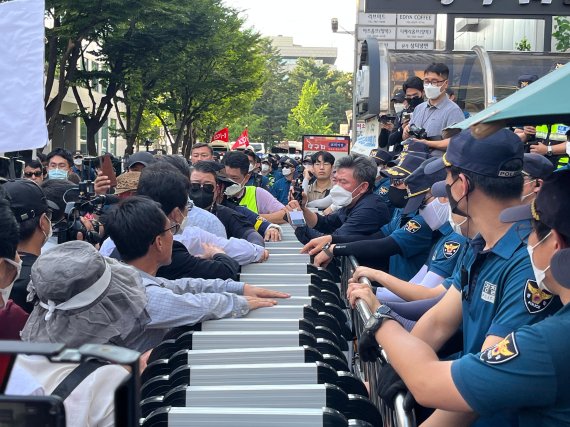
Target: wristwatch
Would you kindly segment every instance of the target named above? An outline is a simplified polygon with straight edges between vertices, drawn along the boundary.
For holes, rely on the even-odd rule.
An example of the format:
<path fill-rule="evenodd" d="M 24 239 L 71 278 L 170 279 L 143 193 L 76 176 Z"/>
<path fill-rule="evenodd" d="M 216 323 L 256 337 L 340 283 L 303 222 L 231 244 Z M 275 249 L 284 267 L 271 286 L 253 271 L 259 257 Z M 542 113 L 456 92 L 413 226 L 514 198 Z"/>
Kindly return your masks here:
<path fill-rule="evenodd" d="M 370 334 L 373 337 L 377 331 L 382 325 L 385 319 L 396 320 L 393 315 L 393 311 L 388 306 L 384 305 L 380 305 L 378 309 L 372 315 L 365 324 L 364 329 L 364 333 Z"/>
<path fill-rule="evenodd" d="M 550 156 L 552 156 L 553 152 L 552 150 L 552 146 L 550 145 L 548 145 L 547 148 L 547 154 L 545 155 Z"/>
<path fill-rule="evenodd" d="M 330 258 L 334 258 L 334 255 L 329 249 L 331 245 L 331 243 L 327 243 L 322 247 L 322 251 Z"/>

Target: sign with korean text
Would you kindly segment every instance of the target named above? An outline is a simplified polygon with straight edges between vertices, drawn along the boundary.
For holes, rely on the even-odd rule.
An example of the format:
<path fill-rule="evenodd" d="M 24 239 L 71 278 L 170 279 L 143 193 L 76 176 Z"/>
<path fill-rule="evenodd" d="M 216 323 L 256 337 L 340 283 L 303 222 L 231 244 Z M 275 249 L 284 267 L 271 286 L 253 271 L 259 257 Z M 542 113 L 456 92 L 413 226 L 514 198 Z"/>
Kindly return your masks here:
<path fill-rule="evenodd" d="M 360 25 L 369 26 L 395 26 L 397 21 L 397 14 L 372 13 L 362 13 L 362 11 L 359 15 L 358 21 Z"/>
<path fill-rule="evenodd" d="M 434 26 L 436 23 L 436 14 L 397 14 L 397 26 L 413 26 L 415 27 L 420 26 Z"/>
<path fill-rule="evenodd" d="M 350 146 L 350 136 L 334 135 L 303 135 L 303 158 L 307 155 L 311 155 L 319 151 L 325 151 L 331 153 L 337 160 L 349 154 Z"/>
<path fill-rule="evenodd" d="M 372 26 L 358 26 L 358 36 L 359 40 L 363 40 L 367 38 L 375 38 L 382 41 L 385 40 L 396 40 L 396 27 Z"/>

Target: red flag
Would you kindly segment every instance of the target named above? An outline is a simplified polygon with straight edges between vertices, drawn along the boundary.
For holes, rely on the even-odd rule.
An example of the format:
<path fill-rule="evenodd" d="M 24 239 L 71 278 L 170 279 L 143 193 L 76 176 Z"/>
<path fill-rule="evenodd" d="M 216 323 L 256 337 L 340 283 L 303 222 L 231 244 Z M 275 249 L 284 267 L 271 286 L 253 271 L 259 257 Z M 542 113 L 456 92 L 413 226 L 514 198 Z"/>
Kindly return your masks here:
<path fill-rule="evenodd" d="M 212 138 L 211 141 L 219 140 L 225 142 L 229 142 L 229 131 L 227 127 L 226 127 L 215 133 Z"/>
<path fill-rule="evenodd" d="M 232 144 L 231 150 L 235 150 L 241 148 L 245 148 L 249 146 L 250 145 L 248 135 L 248 130 L 246 127 L 245 129 L 240 136 L 233 145 Z"/>

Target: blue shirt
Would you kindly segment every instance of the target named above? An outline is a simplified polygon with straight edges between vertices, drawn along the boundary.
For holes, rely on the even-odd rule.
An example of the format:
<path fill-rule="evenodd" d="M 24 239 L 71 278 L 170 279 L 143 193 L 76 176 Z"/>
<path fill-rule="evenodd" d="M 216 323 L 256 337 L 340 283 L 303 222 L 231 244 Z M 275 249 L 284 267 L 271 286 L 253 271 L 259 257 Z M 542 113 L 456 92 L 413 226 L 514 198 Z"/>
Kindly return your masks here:
<path fill-rule="evenodd" d="M 438 230 L 442 235 L 433 248 L 431 259 L 428 262 L 428 270 L 443 278 L 447 278 L 453 275 L 457 262 L 462 259 L 463 254 L 467 248 L 467 239 L 464 237 L 454 232 L 450 224 L 447 222 L 442 226 Z"/>
<path fill-rule="evenodd" d="M 531 230 L 530 222 L 522 221 L 512 225 L 505 235 L 490 250 L 484 251 L 485 242 L 481 236 L 474 237 L 467 255 L 463 258 L 462 267 L 453 277 L 453 284 L 462 294 L 462 308 L 464 343 L 463 354 L 479 352 L 487 336 L 492 335 L 504 338 L 511 332 L 525 325 L 536 323 L 560 308 L 559 300 L 551 295 L 537 296 L 536 289 L 538 289 L 528 254 L 526 241 Z"/>
<path fill-rule="evenodd" d="M 427 224 L 421 215 L 416 214 L 405 222 L 403 226 L 399 227 L 402 220 L 402 209 L 395 209 L 391 222 L 382 228 L 384 235 L 392 237 L 400 248 L 402 254 L 397 254 L 390 257 L 389 268 L 390 274 L 404 281 L 409 281 L 427 261 L 431 249 L 433 245 L 433 231 Z"/>
<path fill-rule="evenodd" d="M 520 427 L 533 427 L 537 426 L 552 427 L 570 424 L 570 364 L 567 359 L 570 352 L 570 341 L 567 334 L 570 329 L 570 305 L 566 305 L 554 315 L 531 326 L 524 326 L 509 335 L 500 343 L 480 353 L 467 355 L 453 363 L 451 369 L 452 378 L 460 393 L 473 410 L 483 415 L 489 415 L 506 410 L 515 410 Z"/>
<path fill-rule="evenodd" d="M 268 177 L 260 174 L 252 174 L 250 178 L 246 184 L 246 186 L 254 186 L 263 188 L 269 191 L 270 181 Z"/>
<path fill-rule="evenodd" d="M 284 176 L 274 183 L 270 190 L 271 194 L 280 202 L 285 205 L 288 203 L 289 190 L 291 185 L 291 181 L 287 180 Z"/>
<path fill-rule="evenodd" d="M 383 201 L 390 207 L 391 203 L 389 197 L 388 198 L 388 193 L 390 185 L 390 178 L 386 177 L 385 177 L 375 183 L 374 189 L 374 193 L 380 196 L 382 200 Z"/>

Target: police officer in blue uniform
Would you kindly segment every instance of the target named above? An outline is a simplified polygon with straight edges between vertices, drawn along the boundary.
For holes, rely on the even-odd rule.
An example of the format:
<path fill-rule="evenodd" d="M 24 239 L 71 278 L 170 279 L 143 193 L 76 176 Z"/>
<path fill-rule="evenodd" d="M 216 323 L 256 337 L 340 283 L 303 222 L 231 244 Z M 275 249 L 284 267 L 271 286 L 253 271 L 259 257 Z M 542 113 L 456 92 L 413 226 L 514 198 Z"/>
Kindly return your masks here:
<path fill-rule="evenodd" d="M 462 265 L 453 280 L 453 285 L 438 304 L 427 315 L 422 317 L 411 333 L 422 341 L 431 345 L 431 351 L 438 350 L 446 339 L 461 326 L 464 334 L 463 355 L 475 354 L 499 343 L 513 331 L 523 326 L 539 322 L 559 308 L 559 301 L 547 290 L 536 291 L 538 286 L 528 254 L 526 240 L 530 230 L 530 223 L 526 221 L 504 225 L 497 218 L 502 209 L 520 204 L 523 178 L 521 173 L 523 156 L 523 148 L 519 138 L 505 128 L 488 135 L 477 139 L 469 129 L 452 138 L 446 153 L 438 162 L 431 163 L 426 169 L 426 173 L 445 167 L 447 171 L 447 191 L 452 211 L 468 218 L 468 222 L 476 223 L 480 234 L 471 241 L 471 249 L 464 258 Z M 495 412 L 479 419 L 476 425 L 510 425 L 512 418 L 507 412 Z M 458 424 L 467 422 L 464 416 L 448 412 L 436 411 L 432 417 L 443 425 L 452 425 L 450 419 Z M 388 353 L 391 363 L 406 382 L 407 371 L 401 367 L 406 364 L 401 355 Z M 404 347 L 417 342 L 414 338 L 396 332 L 398 344 Z M 451 411 L 457 410 L 445 403 L 436 405 L 428 398 L 428 405 Z M 361 296 L 363 291 L 359 288 L 349 290 L 351 301 Z M 409 384 L 412 393 L 421 402 L 424 395 L 417 396 L 418 390 Z M 392 342 L 380 339 L 380 343 L 386 348 L 392 348 Z M 412 351 L 408 346 L 407 356 Z"/>
<path fill-rule="evenodd" d="M 532 231 L 527 243 L 537 283 L 523 296 L 536 302 L 545 300 L 543 295 L 557 295 L 564 305 L 556 314 L 532 325 L 520 327 L 506 335 L 504 339 L 493 346 L 475 354 L 468 354 L 453 362 L 440 362 L 430 346 L 404 332 L 399 324 L 390 320 L 390 313 L 382 307 L 367 327 L 365 334 L 361 339 L 361 358 L 375 358 L 378 343 L 383 347 L 395 368 L 418 401 L 424 405 L 459 412 L 475 412 L 482 416 L 507 410 L 516 413 L 516 422 L 508 425 L 553 427 L 570 424 L 570 365 L 567 360 L 570 349 L 570 303 L 570 217 L 566 214 L 570 208 L 570 171 L 555 173 L 545 182 L 536 200 L 532 204 L 508 209 L 500 216 L 504 222 L 532 219 Z"/>

